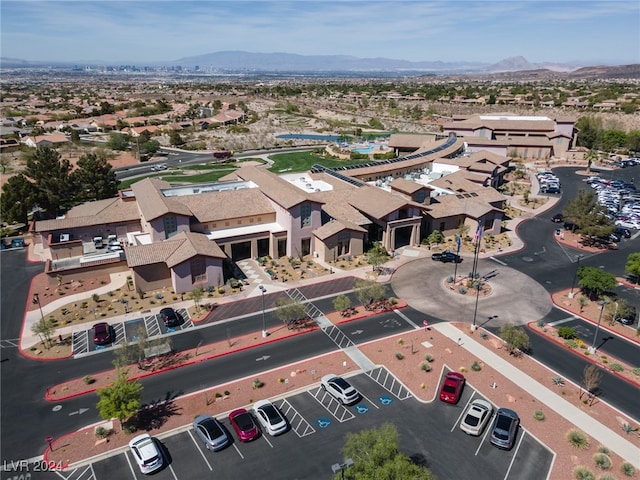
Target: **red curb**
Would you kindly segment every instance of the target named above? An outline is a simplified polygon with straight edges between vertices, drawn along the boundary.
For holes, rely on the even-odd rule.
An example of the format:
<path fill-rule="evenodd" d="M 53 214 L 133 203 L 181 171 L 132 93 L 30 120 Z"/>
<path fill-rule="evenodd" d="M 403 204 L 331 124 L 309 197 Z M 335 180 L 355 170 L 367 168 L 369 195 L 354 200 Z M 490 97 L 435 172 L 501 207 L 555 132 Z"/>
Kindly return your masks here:
<path fill-rule="evenodd" d="M 611 373 L 616 375 L 621 379 L 638 387 L 640 387 L 640 383 L 628 378 L 621 375 L 620 373 L 613 370 L 609 367 L 601 364 L 595 361 L 589 356 L 585 355 L 581 355 L 574 350 L 565 345 L 564 342 L 562 342 L 553 337 L 542 334 L 531 326 L 538 322 L 530 322 L 526 325 L 533 333 L 546 339 L 549 339 L 556 344 L 571 352 L 572 353 L 581 357 L 593 364 L 598 366 Z M 615 359 L 615 357 L 609 357 L 610 358 Z"/>
<path fill-rule="evenodd" d="M 625 333 L 621 333 L 617 331 L 612 329 L 606 325 L 603 325 L 601 322 L 600 328 L 605 330 L 613 334 L 618 335 L 634 343 L 639 343 L 637 339 Z M 581 315 L 570 310 L 566 309 L 555 301 L 552 293 L 551 300 L 554 305 L 560 309 L 567 312 L 588 322 L 594 324 L 598 323 L 589 318 Z"/>
<path fill-rule="evenodd" d="M 266 340 L 257 344 L 238 348 L 238 349 L 188 361 L 180 364 L 145 373 L 131 377 L 129 380 L 137 380 L 183 367 L 217 358 L 234 353 L 246 350 L 260 346 L 301 335 L 315 331 L 320 327 L 314 327 L 303 332 L 298 332 L 282 337 L 276 339 Z M 49 393 L 50 390 L 71 382 L 80 381 L 80 379 L 70 380 L 70 381 L 47 388 L 45 395 L 45 400 L 52 402 L 64 401 L 73 398 L 95 392 L 98 388 L 92 388 L 64 396 L 60 396 L 52 397 Z M 115 370 L 107 370 L 99 373 L 115 372 Z"/>

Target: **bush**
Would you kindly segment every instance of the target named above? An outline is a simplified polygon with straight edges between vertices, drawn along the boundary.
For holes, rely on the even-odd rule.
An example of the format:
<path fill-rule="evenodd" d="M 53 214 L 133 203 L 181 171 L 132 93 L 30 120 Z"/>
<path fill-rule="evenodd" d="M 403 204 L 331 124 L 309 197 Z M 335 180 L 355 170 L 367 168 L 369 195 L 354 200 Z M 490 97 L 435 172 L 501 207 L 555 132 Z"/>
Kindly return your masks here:
<path fill-rule="evenodd" d="M 621 467 L 621 470 L 624 475 L 630 477 L 635 475 L 636 471 L 635 467 L 630 463 L 626 462 L 624 462 Z"/>
<path fill-rule="evenodd" d="M 264 386 L 264 383 L 258 378 L 257 378 L 253 380 L 253 389 L 255 389 L 260 388 Z"/>
<path fill-rule="evenodd" d="M 424 358 L 426 361 L 430 363 L 433 362 L 434 358 L 433 357 L 431 354 L 426 354 Z"/>
<path fill-rule="evenodd" d="M 467 289 L 465 287 L 461 287 L 460 286 L 459 293 L 463 294 L 463 295 L 467 293 Z"/>
<path fill-rule="evenodd" d="M 579 344 L 574 340 L 572 339 L 568 339 L 570 340 L 565 340 L 564 345 L 572 349 L 575 349 L 579 348 Z"/>
<path fill-rule="evenodd" d="M 108 437 L 111 432 L 103 426 L 99 426 L 95 429 L 95 433 L 98 438 L 103 439 Z"/>
<path fill-rule="evenodd" d="M 543 421 L 545 419 L 545 415 L 543 411 L 541 410 L 535 410 L 533 415 L 535 419 L 539 421 Z"/>
<path fill-rule="evenodd" d="M 618 363 L 614 363 L 610 365 L 611 370 L 612 370 L 616 372 L 620 372 L 624 371 L 624 367 L 620 364 Z"/>
<path fill-rule="evenodd" d="M 88 375 L 83 377 L 83 382 L 88 385 L 95 383 L 95 379 L 92 377 Z"/>
<path fill-rule="evenodd" d="M 552 379 L 554 385 L 560 386 L 564 386 L 565 382 L 563 378 L 559 376 L 557 376 Z"/>
<path fill-rule="evenodd" d="M 559 327 L 557 331 L 559 336 L 564 339 L 573 339 L 577 337 L 577 333 L 575 329 L 571 327 L 570 327 L 563 326 Z"/>
<path fill-rule="evenodd" d="M 637 376 L 640 376 L 640 368 L 633 368 L 632 373 Z"/>
<path fill-rule="evenodd" d="M 476 372 L 481 370 L 482 368 L 482 366 L 476 361 L 474 361 L 471 366 L 471 369 Z"/>
<path fill-rule="evenodd" d="M 225 390 L 224 393 L 225 396 L 229 396 L 230 394 L 231 393 L 227 390 Z"/>
<path fill-rule="evenodd" d="M 611 454 L 609 448 L 603 445 L 599 445 L 598 450 L 599 453 L 603 453 L 607 455 Z"/>
<path fill-rule="evenodd" d="M 404 359 L 404 355 L 402 353 L 398 352 L 395 355 L 395 357 L 399 360 L 400 360 Z"/>
<path fill-rule="evenodd" d="M 587 436 L 582 432 L 576 429 L 571 429 L 567 434 L 567 438 L 571 446 L 578 449 L 585 449 L 589 447 L 589 440 Z"/>
<path fill-rule="evenodd" d="M 595 480 L 595 476 L 593 472 L 586 467 L 582 466 L 578 466 L 573 469 L 574 478 L 578 480 Z"/>
<path fill-rule="evenodd" d="M 421 365 L 421 369 L 426 372 L 430 372 L 432 368 L 430 364 L 427 362 L 423 362 Z"/>
<path fill-rule="evenodd" d="M 602 470 L 607 470 L 611 468 L 612 464 L 610 457 L 607 454 L 603 453 L 597 453 L 593 456 L 593 460 L 596 465 L 596 467 Z"/>

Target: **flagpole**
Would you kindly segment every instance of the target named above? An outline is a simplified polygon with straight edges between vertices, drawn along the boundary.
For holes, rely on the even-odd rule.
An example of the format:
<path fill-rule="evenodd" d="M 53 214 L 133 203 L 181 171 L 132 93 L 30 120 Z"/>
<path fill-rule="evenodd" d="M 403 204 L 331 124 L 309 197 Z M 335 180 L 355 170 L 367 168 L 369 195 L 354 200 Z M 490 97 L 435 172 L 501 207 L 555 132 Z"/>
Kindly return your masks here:
<path fill-rule="evenodd" d="M 454 266 L 455 264 L 454 271 L 454 275 L 453 284 L 455 287 L 455 285 L 457 278 L 457 274 L 458 262 L 454 260 Z M 461 236 L 462 235 L 458 234 L 457 243 L 457 255 L 460 255 L 461 243 Z"/>

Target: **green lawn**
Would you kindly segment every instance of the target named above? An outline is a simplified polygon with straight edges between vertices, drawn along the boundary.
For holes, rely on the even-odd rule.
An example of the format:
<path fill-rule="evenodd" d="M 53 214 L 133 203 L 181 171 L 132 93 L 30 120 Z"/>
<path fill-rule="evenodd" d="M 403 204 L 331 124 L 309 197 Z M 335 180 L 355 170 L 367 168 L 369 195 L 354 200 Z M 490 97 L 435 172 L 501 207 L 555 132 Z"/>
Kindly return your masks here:
<path fill-rule="evenodd" d="M 309 171 L 314 164 L 319 164 L 331 168 L 368 163 L 370 160 L 350 161 L 352 160 L 339 161 L 325 158 L 312 152 L 293 152 L 291 153 L 286 153 L 270 155 L 270 159 L 274 161 L 273 165 L 269 170 L 276 174 L 288 172 L 304 172 Z"/>

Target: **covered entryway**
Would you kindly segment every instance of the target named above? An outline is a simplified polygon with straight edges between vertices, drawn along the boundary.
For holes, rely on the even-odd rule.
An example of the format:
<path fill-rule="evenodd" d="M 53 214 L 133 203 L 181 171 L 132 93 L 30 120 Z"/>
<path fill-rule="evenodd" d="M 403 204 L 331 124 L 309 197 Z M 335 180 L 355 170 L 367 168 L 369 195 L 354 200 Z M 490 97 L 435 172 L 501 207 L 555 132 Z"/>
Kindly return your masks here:
<path fill-rule="evenodd" d="M 251 258 L 251 242 L 249 241 L 243 242 L 235 243 L 231 245 L 232 259 L 234 261 L 238 261 Z"/>

